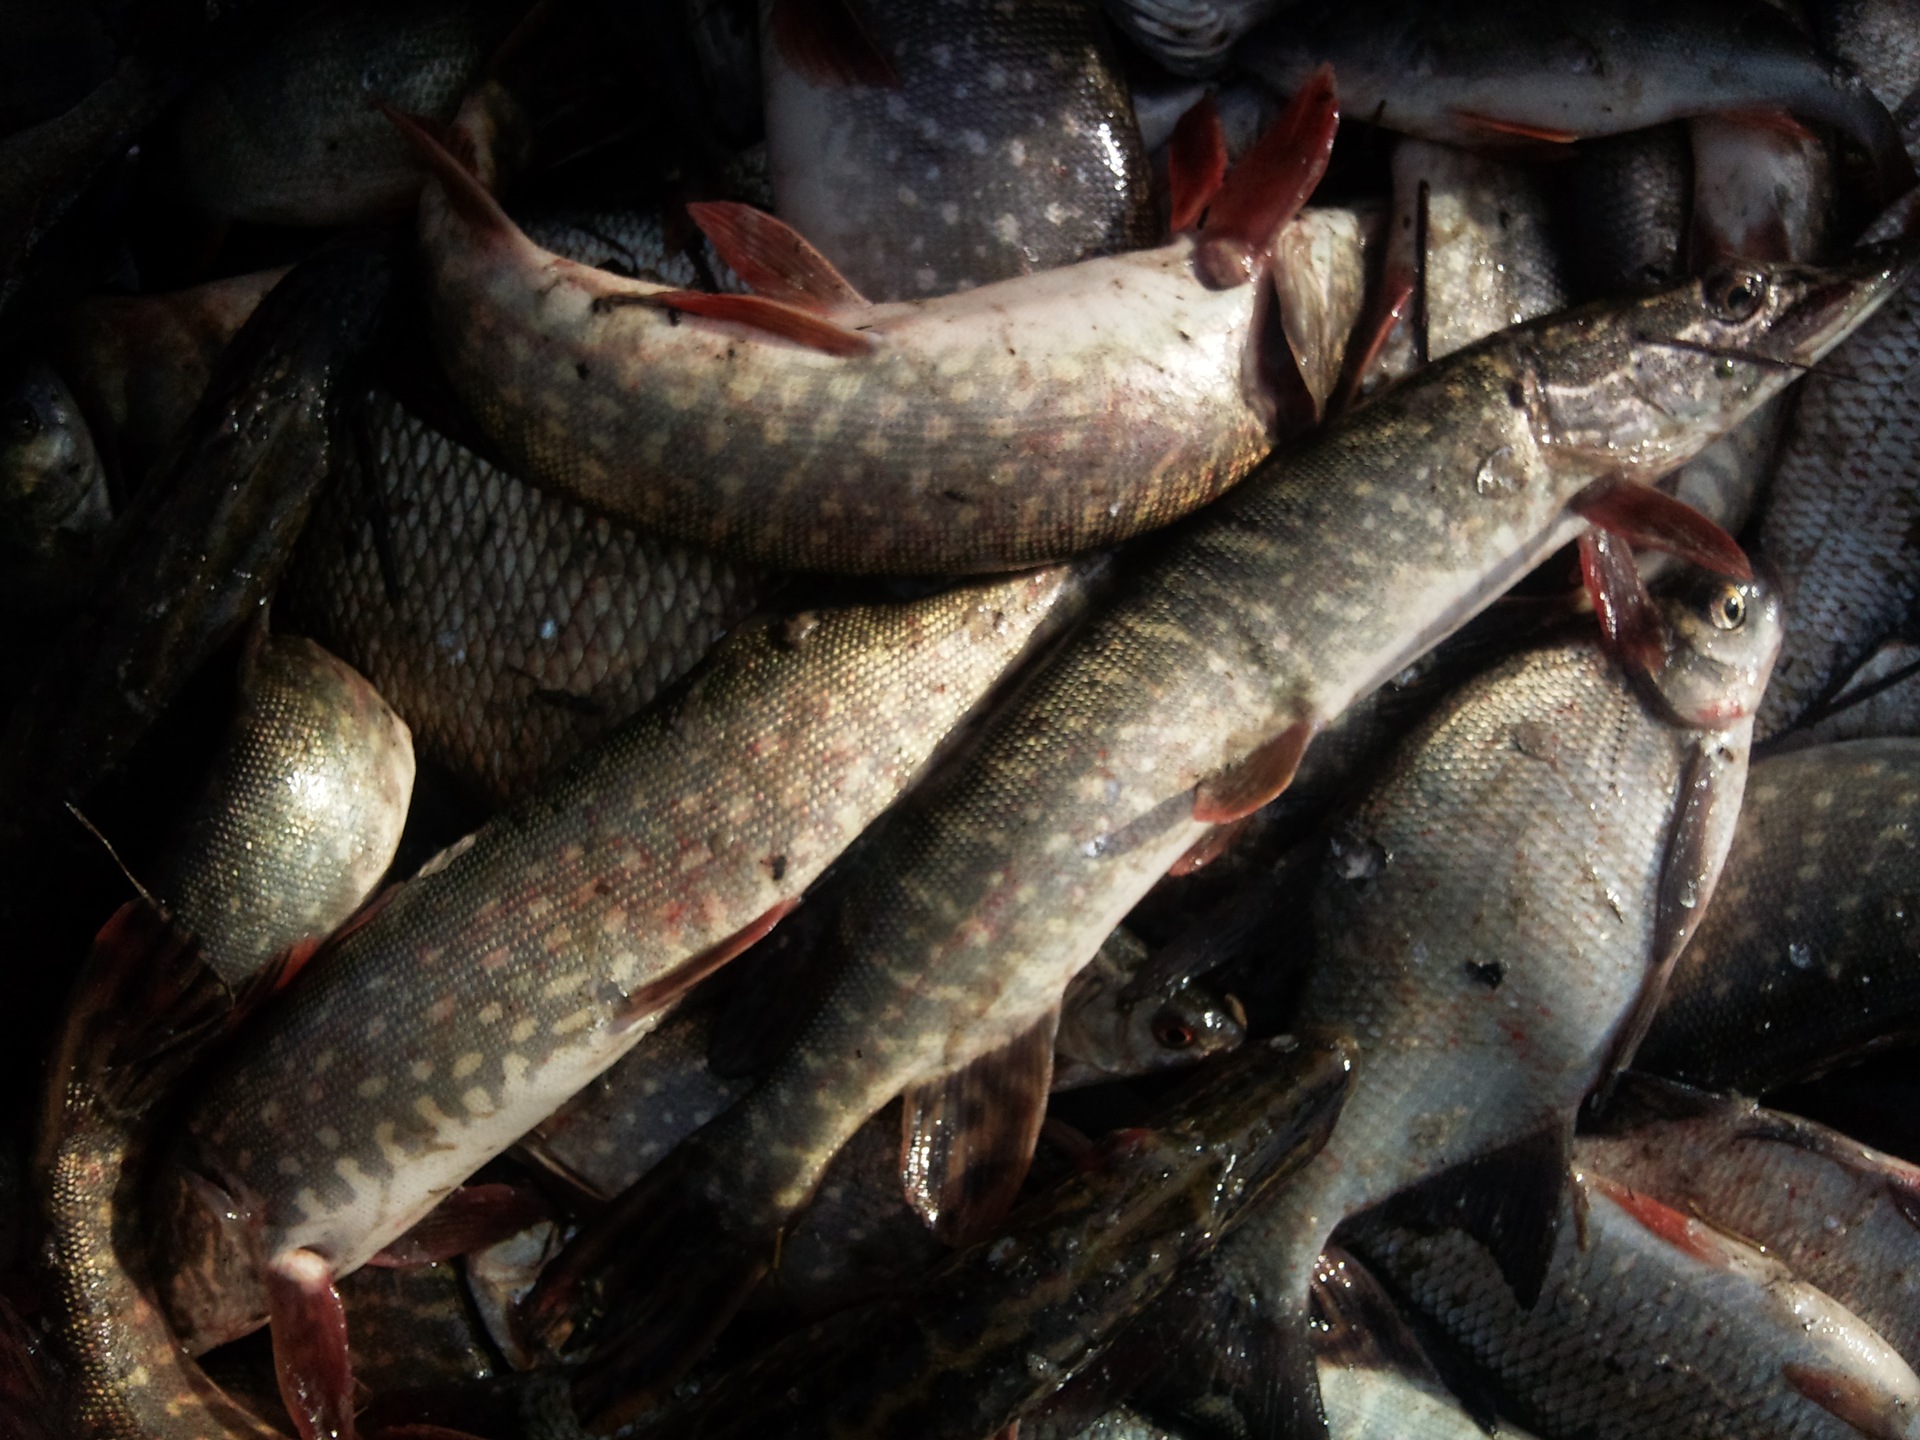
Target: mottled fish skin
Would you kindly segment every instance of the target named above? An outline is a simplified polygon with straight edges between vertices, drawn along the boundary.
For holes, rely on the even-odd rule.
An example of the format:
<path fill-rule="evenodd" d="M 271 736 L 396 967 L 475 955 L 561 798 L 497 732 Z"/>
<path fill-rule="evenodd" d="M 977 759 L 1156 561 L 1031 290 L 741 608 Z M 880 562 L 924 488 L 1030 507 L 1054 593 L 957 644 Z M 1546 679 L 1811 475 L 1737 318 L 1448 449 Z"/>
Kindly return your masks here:
<path fill-rule="evenodd" d="M 789 568 L 915 574 L 1007 569 L 1096 547 L 1171 521 L 1234 484 L 1268 451 L 1272 411 L 1253 361 L 1265 288 L 1207 289 L 1195 275 L 1193 236 L 1157 250 L 1097 259 L 922 302 L 891 303 L 835 315 L 873 342 L 863 355 L 830 355 L 729 324 L 649 306 L 662 287 L 573 264 L 538 247 L 509 225 L 470 225 L 434 181 L 422 191 L 421 238 L 432 273 L 429 302 L 438 352 L 455 389 L 513 472 L 639 526 L 731 556 Z"/>
<path fill-rule="evenodd" d="M 1225 66 L 1236 42 L 1285 5 L 1286 0 L 1103 0 L 1107 15 L 1138 45 L 1175 75 L 1206 75 Z"/>
<path fill-rule="evenodd" d="M 103 957 L 97 950 L 66 1026 L 52 1075 L 36 1165 L 36 1186 L 47 1224 L 43 1252 L 54 1335 L 65 1371 L 68 1440 L 282 1440 L 282 1434 L 229 1401 L 183 1351 L 162 1312 L 126 1212 L 156 1095 L 126 1103 L 109 1068 L 115 1039 L 141 1018 L 107 1002 L 140 998 L 139 986 L 99 988 Z M 130 906 L 102 932 L 101 942 L 138 946 L 139 952 L 187 943 L 155 911 Z M 161 1070 L 177 1071 L 181 1059 L 209 1037 L 203 1024 L 174 1031 L 176 1054 Z M 215 985 L 199 1018 L 218 1013 L 220 992 Z M 150 983 L 159 991 L 164 981 L 157 967 Z M 188 986 L 213 983 L 205 972 Z M 177 949 L 165 963 L 179 965 Z"/>
<path fill-rule="evenodd" d="M 1749 1101 L 1692 1093 L 1663 1105 L 1657 1093 L 1643 1112 L 1630 1106 L 1623 1124 L 1609 1124 L 1610 1134 L 1584 1136 L 1576 1142 L 1576 1162 L 1763 1248 L 1794 1273 L 1857 1313 L 1911 1364 L 1920 1364 L 1920 1168 L 1871 1149 L 1811 1121 L 1767 1111 Z"/>
<path fill-rule="evenodd" d="M 412 0 L 400 5 L 357 0 L 321 10 L 297 20 L 238 62 L 208 77 L 185 98 L 164 140 L 179 185 L 190 199 L 214 215 L 266 224 L 320 226 L 358 223 L 404 211 L 418 192 L 422 173 L 404 141 L 371 105 L 376 100 L 448 122 L 513 8 L 511 0 L 476 4 L 442 0 Z"/>
<path fill-rule="evenodd" d="M 1570 266 L 1585 298 L 1651 293 L 1677 282 L 1685 272 L 1692 186 L 1691 136 L 1681 122 L 1581 142 L 1575 149 L 1571 185 Z"/>
<path fill-rule="evenodd" d="M 1319 63 L 1331 62 L 1339 76 L 1344 109 L 1390 129 L 1462 144 L 1512 143 L 1515 132 L 1563 137 L 1615 135 L 1694 115 L 1777 108 L 1832 124 L 1874 155 L 1888 200 L 1912 182 L 1913 173 L 1892 118 L 1857 75 L 1820 55 L 1788 18 L 1769 6 L 1738 0 L 1616 0 L 1588 6 L 1518 6 L 1499 0 L 1302 0 L 1238 47 L 1236 62 L 1283 93 L 1291 93 Z"/>
<path fill-rule="evenodd" d="M 1173 1278 L 1176 1267 L 1209 1249 L 1257 1196 L 1292 1173 L 1316 1151 L 1349 1086 L 1350 1048 L 1344 1037 L 1316 1036 L 1263 1041 L 1227 1058 L 1200 1078 L 1143 1130 L 1123 1132 L 1096 1164 L 1016 1215 L 1007 1231 L 950 1257 L 904 1295 L 839 1313 L 781 1342 L 713 1383 L 691 1403 L 650 1419 L 640 1434 L 701 1436 L 976 1437 L 993 1433 L 1045 1397 L 1086 1363 Z"/>
<path fill-rule="evenodd" d="M 1762 741 L 1780 733 L 1833 693 L 1882 640 L 1904 622 L 1920 597 L 1920 284 L 1910 282 L 1800 385 L 1791 430 L 1784 441 L 1759 528 L 1756 548 L 1781 574 L 1794 620 L 1756 731 Z"/>
<path fill-rule="evenodd" d="M 915 778 L 935 748 L 1050 618 L 1057 622 L 1082 594 L 1075 570 L 1061 567 L 903 605 L 859 607 L 742 630 L 686 686 L 603 741 L 548 786 L 446 853 L 322 956 L 209 1083 L 187 1125 L 189 1158 L 250 1205 L 267 1261 L 304 1249 L 319 1254 L 336 1276 L 351 1271 L 426 1212 L 443 1193 L 524 1133 L 639 1040 L 681 966 L 787 905 Z M 205 1345 L 258 1318 L 236 1278 L 207 1265 L 190 1202 L 168 1302 L 190 1344 Z"/>
<path fill-rule="evenodd" d="M 1117 54 L 1093 0 L 1037 0 L 1012 9 L 990 0 L 866 0 L 859 6 L 868 39 L 895 69 L 898 85 L 852 84 L 833 78 L 815 80 L 787 57 L 779 15 L 761 25 L 769 163 L 779 214 L 825 254 L 856 288 L 873 300 L 924 298 L 1104 255 L 1145 248 L 1161 237 L 1151 175 Z"/>
<path fill-rule="evenodd" d="M 1715 378 L 1720 360 L 1674 343 L 1742 333 L 1757 343 L 1819 283 L 1780 271 L 1765 279 L 1765 313 L 1734 324 L 1708 318 L 1699 284 L 1608 312 L 1588 311 L 1513 329 L 1432 366 L 1314 439 L 1280 455 L 1123 580 L 1115 599 L 1021 692 L 934 804 L 910 807 L 849 908 L 848 965 L 788 1056 L 756 1093 L 688 1142 L 685 1180 L 742 1234 L 769 1236 L 804 1199 L 833 1150 L 871 1113 L 908 1085 L 938 1077 L 1011 1040 L 1044 1014 L 1131 906 L 1208 828 L 1193 818 L 1196 789 L 1293 724 L 1316 725 L 1403 668 L 1582 528 L 1565 503 L 1600 473 L 1661 473 L 1785 383 L 1777 367 L 1740 366 L 1736 377 Z M 1661 387 L 1666 409 L 1644 405 L 1648 386 Z M 1828 315 L 1816 351 L 1840 333 Z M 1827 315 L 1837 291 L 1813 305 Z"/>
<path fill-rule="evenodd" d="M 365 1267 L 341 1281 L 338 1287 L 353 1341 L 355 1379 L 376 1394 L 405 1387 L 482 1380 L 494 1374 L 496 1366 L 458 1264 L 437 1263 L 407 1268 Z"/>
<path fill-rule="evenodd" d="M 1542 1297 L 1530 1314 L 1517 1303 L 1490 1254 L 1456 1230 L 1427 1236 L 1373 1222 L 1351 1235 L 1349 1244 L 1427 1319 L 1458 1344 L 1492 1380 L 1501 1412 L 1544 1435 L 1577 1434 L 1603 1440 L 1672 1440 L 1757 1434 L 1787 1440 L 1859 1440 L 1863 1432 L 1890 1440 L 1920 1433 L 1920 1379 L 1864 1322 L 1759 1251 L 1668 1210 L 1668 1225 L 1653 1230 L 1638 1217 L 1632 1191 L 1583 1175 L 1584 1223 L 1565 1215 Z M 1791 1383 L 1789 1367 L 1806 1377 L 1832 1377 L 1875 1407 L 1859 1429 Z"/>
<path fill-rule="evenodd" d="M 653 538 L 522 482 L 442 433 L 389 396 L 377 393 L 367 401 L 367 444 L 322 494 L 288 571 L 280 607 L 284 623 L 317 638 L 363 671 L 412 728 L 420 754 L 496 804 L 521 799 L 558 767 L 634 714 L 699 661 L 749 612 L 769 584 L 765 578 L 691 547 Z"/>
<path fill-rule="evenodd" d="M 242 984 L 290 946 L 321 941 L 361 906 L 390 866 L 406 821 L 414 777 L 413 747 L 406 725 L 359 673 L 308 639 L 277 635 L 257 642 L 243 662 L 238 712 L 204 791 L 164 851 L 152 881 L 155 891 L 202 944 L 206 961 L 228 984 Z"/>
<path fill-rule="evenodd" d="M 1704 1087 L 1756 1094 L 1830 1067 L 1842 1059 L 1920 1027 L 1915 957 L 1920 954 L 1920 740 L 1862 740 L 1772 756 L 1755 766 L 1717 900 L 1678 966 L 1635 1067 Z"/>

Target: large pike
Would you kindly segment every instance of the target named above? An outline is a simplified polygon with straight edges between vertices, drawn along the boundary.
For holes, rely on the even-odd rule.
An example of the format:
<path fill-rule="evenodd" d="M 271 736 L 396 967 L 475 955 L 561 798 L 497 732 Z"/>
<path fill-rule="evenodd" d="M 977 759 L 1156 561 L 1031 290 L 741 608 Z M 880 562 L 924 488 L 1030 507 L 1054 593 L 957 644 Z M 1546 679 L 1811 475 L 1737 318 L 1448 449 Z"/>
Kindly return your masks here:
<path fill-rule="evenodd" d="M 1847 270 L 1737 269 L 1622 307 L 1574 312 L 1505 331 L 1432 366 L 1264 468 L 1169 538 L 1127 578 L 1113 600 L 998 716 L 962 771 L 931 803 L 910 808 L 849 906 L 848 964 L 788 1055 L 754 1094 L 692 1138 L 621 1203 L 533 1300 L 549 1339 L 560 1341 L 665 1253 L 675 1256 L 674 1283 L 637 1300 L 638 1327 L 667 1361 L 698 1344 L 765 1272 L 779 1235 L 842 1142 L 896 1093 L 927 1105 L 913 1142 L 938 1131 L 943 1093 L 960 1105 L 969 1067 L 1029 1108 L 1039 1100 L 1060 994 L 1123 915 L 1211 826 L 1246 814 L 1284 788 L 1314 731 L 1428 649 L 1587 524 L 1581 512 L 1623 514 L 1651 493 L 1634 485 L 1668 470 L 1783 385 L 1791 365 L 1820 356 L 1882 297 L 1904 267 L 1886 263 Z M 609 1238 L 622 1220 L 645 1225 L 643 1237 Z"/>

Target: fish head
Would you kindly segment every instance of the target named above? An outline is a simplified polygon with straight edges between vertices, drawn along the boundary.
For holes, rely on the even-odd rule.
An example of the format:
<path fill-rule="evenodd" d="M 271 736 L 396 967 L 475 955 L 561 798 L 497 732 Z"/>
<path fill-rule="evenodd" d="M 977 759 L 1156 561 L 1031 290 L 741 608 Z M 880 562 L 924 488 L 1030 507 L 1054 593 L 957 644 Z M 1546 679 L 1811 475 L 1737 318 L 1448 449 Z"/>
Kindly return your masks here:
<path fill-rule="evenodd" d="M 1651 680 L 1670 710 L 1686 724 L 1703 729 L 1724 729 L 1750 717 L 1759 705 L 1784 633 L 1784 611 L 1778 584 L 1762 565 L 1750 580 L 1738 580 L 1694 569 L 1658 601 L 1668 636 L 1665 663 Z"/>
<path fill-rule="evenodd" d="M 28 363 L 0 393 L 0 540 L 15 549 L 40 550 L 53 543 L 57 531 L 89 531 L 103 528 L 110 520 L 104 467 L 76 400 L 55 371 L 42 361 Z"/>
<path fill-rule="evenodd" d="M 1912 247 L 1875 246 L 1831 267 L 1740 262 L 1719 266 L 1678 286 L 1628 302 L 1608 302 L 1533 323 L 1527 341 L 1531 386 L 1514 401 L 1535 408 L 1539 432 L 1560 464 L 1647 483 L 1671 472 L 1821 360 L 1891 295 L 1911 271 L 1918 252 Z"/>
<path fill-rule="evenodd" d="M 1126 1047 L 1129 1061 L 1141 1071 L 1196 1063 L 1208 1056 L 1237 1048 L 1246 1037 L 1246 1014 L 1236 997 L 1217 993 L 1204 986 L 1191 982 L 1183 984 L 1159 1003 L 1135 1005 L 1128 1018 Z"/>

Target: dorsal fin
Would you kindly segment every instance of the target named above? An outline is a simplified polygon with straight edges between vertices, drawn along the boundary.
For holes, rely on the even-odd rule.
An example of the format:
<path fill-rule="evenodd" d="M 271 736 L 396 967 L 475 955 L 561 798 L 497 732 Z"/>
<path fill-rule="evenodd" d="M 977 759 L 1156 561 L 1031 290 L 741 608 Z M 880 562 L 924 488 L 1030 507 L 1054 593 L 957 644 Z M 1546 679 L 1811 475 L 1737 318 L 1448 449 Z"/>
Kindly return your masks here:
<path fill-rule="evenodd" d="M 820 314 L 867 306 L 869 302 L 845 279 L 831 262 L 790 226 L 757 208 L 735 202 L 697 202 L 686 205 L 688 214 L 724 260 L 759 295 Z"/>
<path fill-rule="evenodd" d="M 1167 145 L 1168 180 L 1170 200 L 1169 230 L 1175 235 L 1195 227 L 1224 182 L 1228 163 L 1226 140 L 1214 98 L 1210 90 L 1180 117 Z"/>
<path fill-rule="evenodd" d="M 1338 127 L 1339 115 L 1332 68 L 1323 64 L 1305 81 L 1284 113 L 1227 175 L 1212 201 L 1195 259 L 1196 271 L 1204 283 L 1222 290 L 1251 280 L 1263 267 L 1273 236 L 1304 204 L 1324 175 Z"/>

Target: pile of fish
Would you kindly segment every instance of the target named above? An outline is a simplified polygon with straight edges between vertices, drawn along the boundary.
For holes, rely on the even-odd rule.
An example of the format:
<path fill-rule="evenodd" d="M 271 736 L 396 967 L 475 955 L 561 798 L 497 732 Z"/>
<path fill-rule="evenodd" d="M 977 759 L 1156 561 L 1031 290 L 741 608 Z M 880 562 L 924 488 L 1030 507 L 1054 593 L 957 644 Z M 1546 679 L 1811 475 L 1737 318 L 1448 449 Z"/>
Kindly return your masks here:
<path fill-rule="evenodd" d="M 0 1043 L 0 1435 L 25 1440 L 578 1440 L 585 1435 L 1103 1440 L 1920 1436 L 1920 223 L 1920 5 L 1903 0 L 657 0 L 326 0 L 294 7 L 0 0 L 0 915 L 13 957 Z"/>

